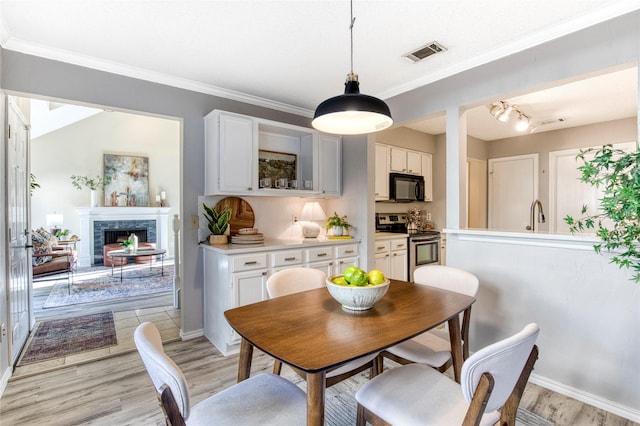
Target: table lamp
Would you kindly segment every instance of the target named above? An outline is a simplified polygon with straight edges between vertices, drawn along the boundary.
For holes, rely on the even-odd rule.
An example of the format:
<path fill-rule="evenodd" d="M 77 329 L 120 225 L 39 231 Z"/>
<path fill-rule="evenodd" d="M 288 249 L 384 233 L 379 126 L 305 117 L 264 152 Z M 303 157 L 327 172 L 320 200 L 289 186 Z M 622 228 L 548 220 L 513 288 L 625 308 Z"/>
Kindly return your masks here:
<path fill-rule="evenodd" d="M 54 213 L 50 214 L 46 214 L 46 224 L 49 229 L 50 227 L 50 232 L 55 236 L 56 233 L 61 230 L 61 228 L 63 221 L 63 215 L 59 214 L 54 211 Z"/>
<path fill-rule="evenodd" d="M 326 220 L 327 217 L 324 211 L 318 202 L 307 202 L 304 206 L 300 217 L 302 233 L 305 238 L 316 238 L 319 236 L 321 229 L 319 225 L 314 221 Z"/>

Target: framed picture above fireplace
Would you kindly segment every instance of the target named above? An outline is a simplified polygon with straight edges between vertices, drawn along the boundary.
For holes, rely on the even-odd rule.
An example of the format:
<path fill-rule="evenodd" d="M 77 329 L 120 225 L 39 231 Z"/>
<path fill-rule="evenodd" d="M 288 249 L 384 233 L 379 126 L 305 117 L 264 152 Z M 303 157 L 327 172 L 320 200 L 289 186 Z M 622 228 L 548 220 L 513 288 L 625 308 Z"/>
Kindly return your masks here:
<path fill-rule="evenodd" d="M 104 154 L 104 172 L 105 180 L 110 183 L 105 185 L 105 206 L 149 206 L 149 197 L 148 178 L 149 170 L 148 157 L 108 154 Z"/>

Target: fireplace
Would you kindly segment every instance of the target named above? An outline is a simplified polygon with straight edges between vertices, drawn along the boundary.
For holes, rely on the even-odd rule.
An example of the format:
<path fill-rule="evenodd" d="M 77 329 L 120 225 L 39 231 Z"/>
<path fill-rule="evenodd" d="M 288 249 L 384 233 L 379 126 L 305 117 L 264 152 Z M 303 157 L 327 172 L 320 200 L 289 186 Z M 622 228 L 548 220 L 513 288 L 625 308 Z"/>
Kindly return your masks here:
<path fill-rule="evenodd" d="M 169 250 L 168 212 L 171 208 L 151 207 L 98 207 L 94 208 L 77 208 L 81 221 L 81 231 L 78 256 L 79 266 L 87 266 L 99 264 L 103 264 L 103 248 L 105 244 L 112 244 L 129 237 L 132 233 L 137 234 L 139 242 L 154 242 L 158 248 Z"/>
<path fill-rule="evenodd" d="M 104 263 L 103 252 L 103 247 L 107 244 L 112 244 L 122 240 L 127 238 L 132 234 L 136 234 L 140 242 L 156 242 L 156 220 L 123 220 L 101 221 L 97 220 L 93 222 L 93 233 L 94 237 L 93 246 L 93 259 L 92 264 L 100 264 Z"/>

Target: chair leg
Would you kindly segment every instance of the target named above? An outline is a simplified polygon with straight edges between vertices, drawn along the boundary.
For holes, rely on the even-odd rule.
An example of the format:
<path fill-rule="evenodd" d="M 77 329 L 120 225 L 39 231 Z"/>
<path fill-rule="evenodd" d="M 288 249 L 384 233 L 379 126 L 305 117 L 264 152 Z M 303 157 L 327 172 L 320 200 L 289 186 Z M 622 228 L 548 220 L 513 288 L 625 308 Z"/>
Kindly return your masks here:
<path fill-rule="evenodd" d="M 274 360 L 273 373 L 273 374 L 280 375 L 281 373 L 282 366 L 282 362 L 278 360 Z"/>
<path fill-rule="evenodd" d="M 505 403 L 501 411 L 501 415 L 499 425 L 515 425 L 515 421 L 518 408 L 522 395 L 524 391 L 530 375 L 538 358 L 538 349 L 536 345 L 534 345 L 520 376 L 512 392 Z"/>

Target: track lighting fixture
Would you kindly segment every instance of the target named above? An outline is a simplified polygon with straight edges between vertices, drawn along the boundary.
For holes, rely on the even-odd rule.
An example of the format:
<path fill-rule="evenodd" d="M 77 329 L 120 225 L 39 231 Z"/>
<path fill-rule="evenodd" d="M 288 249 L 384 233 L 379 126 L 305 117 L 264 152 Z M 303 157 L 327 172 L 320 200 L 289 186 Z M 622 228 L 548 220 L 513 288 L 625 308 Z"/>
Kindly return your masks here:
<path fill-rule="evenodd" d="M 498 101 L 489 106 L 489 112 L 494 118 L 503 123 L 508 123 L 511 119 L 512 116 L 517 116 L 515 128 L 519 131 L 526 131 L 531 126 L 531 117 L 521 111 L 517 105 L 510 104 L 505 101 Z"/>

